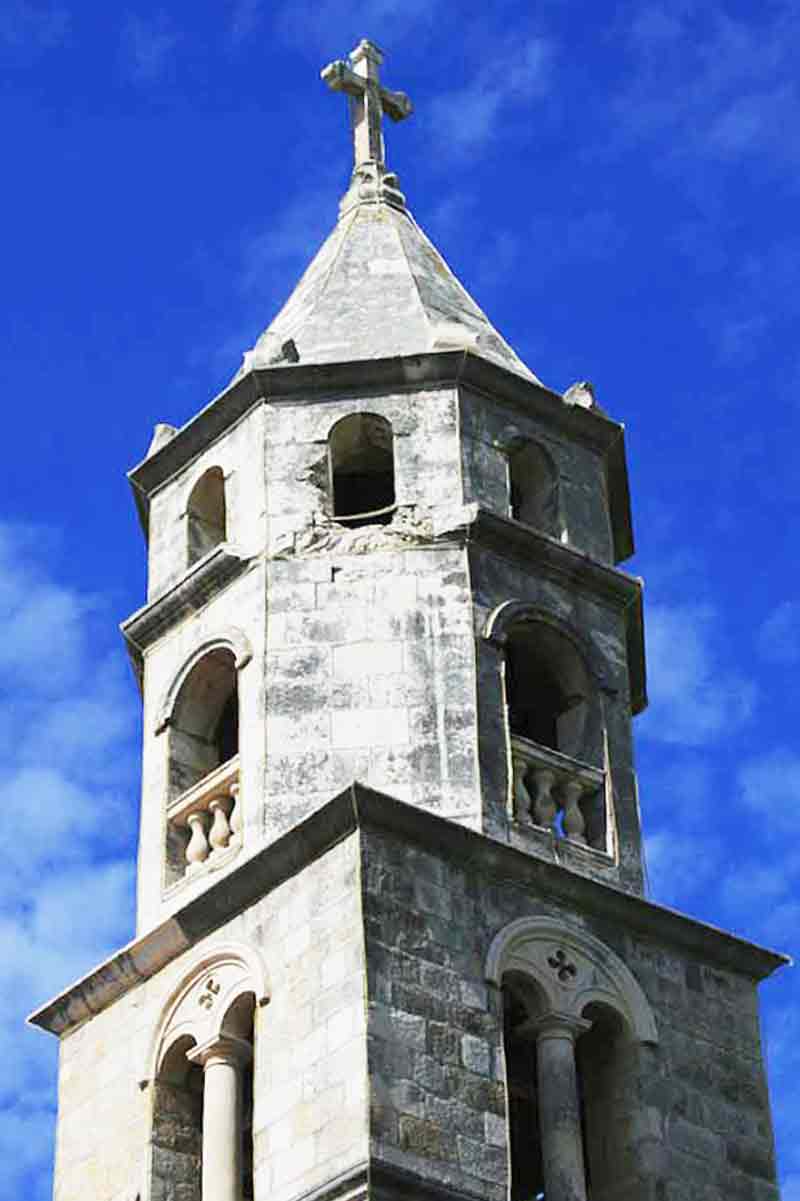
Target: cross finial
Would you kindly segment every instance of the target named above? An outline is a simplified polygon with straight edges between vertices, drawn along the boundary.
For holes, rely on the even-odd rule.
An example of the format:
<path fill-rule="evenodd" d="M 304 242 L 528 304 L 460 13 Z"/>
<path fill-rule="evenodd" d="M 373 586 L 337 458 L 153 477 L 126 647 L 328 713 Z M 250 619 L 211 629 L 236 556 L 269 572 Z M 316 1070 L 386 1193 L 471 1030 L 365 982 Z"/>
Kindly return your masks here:
<path fill-rule="evenodd" d="M 384 199 L 404 206 L 402 195 L 396 187 L 396 178 L 386 173 L 385 152 L 382 128 L 382 119 L 385 112 L 393 121 L 400 121 L 412 113 L 412 103 L 405 93 L 392 91 L 380 86 L 380 71 L 383 59 L 382 51 L 372 42 L 363 39 L 349 56 L 348 61 L 336 60 L 324 68 L 321 74 L 323 80 L 332 90 L 345 92 L 349 97 L 354 141 L 354 175 L 365 180 L 371 176 L 374 195 L 360 195 L 360 200 L 373 200 Z M 382 187 L 387 182 L 390 189 Z"/>

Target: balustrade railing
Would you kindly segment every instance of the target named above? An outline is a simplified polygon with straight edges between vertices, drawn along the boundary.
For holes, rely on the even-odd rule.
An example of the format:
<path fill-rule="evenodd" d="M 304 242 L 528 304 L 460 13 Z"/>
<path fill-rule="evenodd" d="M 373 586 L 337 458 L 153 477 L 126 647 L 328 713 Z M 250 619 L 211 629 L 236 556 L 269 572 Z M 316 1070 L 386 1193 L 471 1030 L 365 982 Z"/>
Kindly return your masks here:
<path fill-rule="evenodd" d="M 172 829 L 183 836 L 185 843 L 184 875 L 190 875 L 219 866 L 236 852 L 242 843 L 242 821 L 239 794 L 239 757 L 235 756 L 221 765 L 171 802 L 167 810 L 167 820 Z"/>
<path fill-rule="evenodd" d="M 511 739 L 513 771 L 513 796 L 515 816 L 520 823 L 542 827 L 575 843 L 588 845 L 586 817 L 582 806 L 585 801 L 603 787 L 605 775 L 602 770 L 582 763 L 570 757 L 514 734 Z"/>

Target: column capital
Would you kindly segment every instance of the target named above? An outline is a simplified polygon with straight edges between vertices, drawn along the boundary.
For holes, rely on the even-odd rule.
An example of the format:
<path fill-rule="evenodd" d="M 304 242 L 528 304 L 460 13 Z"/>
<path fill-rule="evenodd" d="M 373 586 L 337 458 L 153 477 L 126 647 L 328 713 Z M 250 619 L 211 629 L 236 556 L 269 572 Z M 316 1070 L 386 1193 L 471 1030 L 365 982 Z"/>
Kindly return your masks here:
<path fill-rule="evenodd" d="M 248 1041 L 231 1035 L 222 1034 L 197 1045 L 187 1052 L 187 1057 L 191 1062 L 200 1064 L 204 1069 L 210 1065 L 222 1063 L 238 1067 L 244 1067 L 249 1063 L 252 1057 L 252 1046 Z"/>
<path fill-rule="evenodd" d="M 532 1018 L 526 1025 L 538 1043 L 551 1039 L 566 1041 L 574 1044 L 579 1036 L 591 1029 L 591 1022 L 572 1014 L 552 1010 Z"/>

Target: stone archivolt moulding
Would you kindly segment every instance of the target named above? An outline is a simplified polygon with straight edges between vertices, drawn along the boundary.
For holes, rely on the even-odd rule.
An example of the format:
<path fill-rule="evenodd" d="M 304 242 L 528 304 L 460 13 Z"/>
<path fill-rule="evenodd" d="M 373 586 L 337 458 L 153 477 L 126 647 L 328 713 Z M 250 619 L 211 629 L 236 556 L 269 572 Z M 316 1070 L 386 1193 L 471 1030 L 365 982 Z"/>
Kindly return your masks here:
<path fill-rule="evenodd" d="M 186 658 L 173 678 L 159 707 L 154 730 L 155 735 L 162 733 L 169 725 L 176 700 L 183 684 L 192 670 L 202 658 L 219 647 L 232 650 L 235 666 L 238 672 L 251 661 L 253 655 L 252 646 L 246 635 L 239 627 L 231 626 L 224 628 L 212 637 L 204 639 Z"/>
<path fill-rule="evenodd" d="M 488 981 L 500 988 L 505 973 L 517 972 L 529 978 L 539 989 L 544 1010 L 582 1019 L 587 1006 L 601 1004 L 614 1010 L 623 1020 L 630 1036 L 643 1043 L 659 1043 L 658 1032 L 651 1008 L 641 988 L 627 967 L 610 949 L 590 934 L 549 917 L 532 917 L 518 919 L 502 929 L 493 939 L 486 961 L 485 974 Z"/>
<path fill-rule="evenodd" d="M 144 1088 L 157 1076 L 171 1048 L 181 1039 L 189 1037 L 198 1047 L 223 1036 L 226 1017 L 233 1003 L 243 994 L 253 993 L 256 1006 L 264 1006 L 271 998 L 266 967 L 259 952 L 251 946 L 228 942 L 207 951 L 198 957 L 166 1001 L 140 1077 L 140 1087 Z"/>

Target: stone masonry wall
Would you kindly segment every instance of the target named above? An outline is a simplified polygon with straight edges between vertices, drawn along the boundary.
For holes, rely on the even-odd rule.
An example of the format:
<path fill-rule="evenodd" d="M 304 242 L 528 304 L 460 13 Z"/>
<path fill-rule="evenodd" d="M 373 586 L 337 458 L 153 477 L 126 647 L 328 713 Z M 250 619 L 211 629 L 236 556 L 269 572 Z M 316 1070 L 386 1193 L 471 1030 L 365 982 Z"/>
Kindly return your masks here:
<path fill-rule="evenodd" d="M 608 1136 L 620 1140 L 620 1163 L 641 1168 L 641 1178 L 602 1194 L 605 1201 L 777 1201 L 768 1099 L 762 1068 L 755 989 L 752 981 L 681 950 L 660 945 L 656 932 L 647 937 L 569 909 L 536 886 L 536 865 L 531 863 L 531 886 L 483 874 L 478 857 L 463 865 L 386 833 L 366 832 L 363 844 L 370 1010 L 369 1031 L 373 1155 L 432 1182 L 498 1201 L 506 1195 L 507 1146 L 500 999 L 484 980 L 484 962 L 493 937 L 509 922 L 526 915 L 558 917 L 601 938 L 626 963 L 647 995 L 661 1036 L 658 1047 L 639 1047 L 622 1061 L 614 1110 L 617 1126 Z"/>
<path fill-rule="evenodd" d="M 254 1153 L 256 1197 L 284 1201 L 311 1190 L 367 1157 L 367 1089 L 365 1039 L 364 950 L 359 881 L 358 836 L 354 834 L 167 966 L 62 1040 L 60 1049 L 59 1118 L 54 1201 L 118 1201 L 161 1201 L 165 1190 L 151 1191 L 153 1172 L 150 1147 L 154 1090 L 152 1078 L 153 1043 L 167 1000 L 194 963 L 218 946 L 239 941 L 258 947 L 266 965 L 273 995 L 269 1003 L 256 1011 L 254 1078 Z"/>
<path fill-rule="evenodd" d="M 536 442 L 548 452 L 557 470 L 560 515 L 566 543 L 606 564 L 613 562 L 613 553 L 604 468 L 601 456 L 592 449 L 564 436 L 539 418 L 461 389 L 460 408 L 465 502 L 473 501 L 502 516 L 509 516 L 508 455 L 527 442 Z"/>

